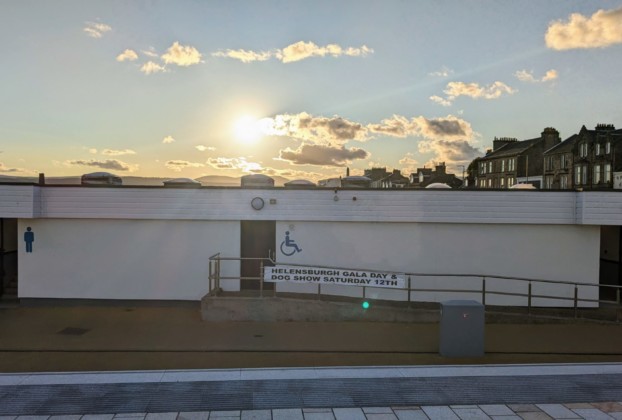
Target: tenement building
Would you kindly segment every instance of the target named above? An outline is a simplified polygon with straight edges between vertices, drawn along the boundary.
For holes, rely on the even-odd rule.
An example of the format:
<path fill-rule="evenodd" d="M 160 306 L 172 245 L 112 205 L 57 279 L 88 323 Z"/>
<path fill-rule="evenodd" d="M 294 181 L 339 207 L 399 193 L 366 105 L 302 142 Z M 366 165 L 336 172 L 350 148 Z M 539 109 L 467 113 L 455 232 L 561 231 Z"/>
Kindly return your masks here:
<path fill-rule="evenodd" d="M 428 185 L 436 183 L 442 183 L 454 188 L 459 188 L 463 186 L 463 180 L 461 180 L 453 174 L 447 174 L 445 162 L 441 162 L 436 165 L 434 169 L 428 168 L 418 168 L 416 173 L 411 173 L 409 178 L 410 188 L 426 188 Z"/>
<path fill-rule="evenodd" d="M 575 188 L 592 189 L 613 189 L 613 173 L 622 170 L 622 130 L 616 130 L 613 124 L 598 124 L 594 130 L 589 130 L 583 125 L 580 131 L 544 153 L 544 189 L 571 189 Z"/>
<path fill-rule="evenodd" d="M 478 158 L 475 168 L 475 188 L 492 188 L 501 189 L 508 188 L 518 183 L 529 183 L 537 187 L 541 187 L 543 175 L 543 153 L 561 142 L 559 133 L 556 129 L 548 127 L 544 129 L 540 137 L 519 141 L 515 138 L 495 138 L 493 142 L 493 149 L 488 151 L 484 157 Z"/>

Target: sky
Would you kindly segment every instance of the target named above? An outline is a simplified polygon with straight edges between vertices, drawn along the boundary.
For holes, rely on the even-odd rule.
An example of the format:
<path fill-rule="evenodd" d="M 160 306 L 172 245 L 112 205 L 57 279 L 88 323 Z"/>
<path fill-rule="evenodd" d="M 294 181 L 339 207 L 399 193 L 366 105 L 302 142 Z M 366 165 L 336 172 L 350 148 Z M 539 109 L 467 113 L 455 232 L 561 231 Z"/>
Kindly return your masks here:
<path fill-rule="evenodd" d="M 348 166 L 354 176 L 373 166 L 400 170 L 407 176 L 418 168 L 443 162 L 459 176 L 464 166 L 491 147 L 494 137 L 535 138 L 548 126 L 558 129 L 563 140 L 578 132 L 583 124 L 592 129 L 600 122 L 622 127 L 622 0 L 554 0 L 320 1 L 228 1 L 2 0 L 0 12 L 0 175 L 32 176 L 43 171 L 47 176 L 66 176 L 101 171 L 127 176 L 198 178 L 207 175 L 239 176 L 251 173 L 315 180 L 344 175 Z"/>

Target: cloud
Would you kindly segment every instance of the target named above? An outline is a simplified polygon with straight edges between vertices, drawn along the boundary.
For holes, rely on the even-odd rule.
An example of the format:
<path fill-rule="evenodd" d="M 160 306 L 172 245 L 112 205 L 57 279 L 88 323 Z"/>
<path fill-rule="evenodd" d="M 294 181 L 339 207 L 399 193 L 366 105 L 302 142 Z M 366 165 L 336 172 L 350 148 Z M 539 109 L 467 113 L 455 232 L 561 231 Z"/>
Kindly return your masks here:
<path fill-rule="evenodd" d="M 116 60 L 120 62 L 127 61 L 133 61 L 139 58 L 136 52 L 130 49 L 126 49 L 120 54 L 116 57 Z"/>
<path fill-rule="evenodd" d="M 201 163 L 193 162 L 182 160 L 170 160 L 165 163 L 165 165 L 167 168 L 177 172 L 179 172 L 183 169 L 194 167 L 201 167 L 205 166 L 205 165 Z"/>
<path fill-rule="evenodd" d="M 162 143 L 165 144 L 170 144 L 176 141 L 172 136 L 169 135 L 164 138 L 163 137 Z"/>
<path fill-rule="evenodd" d="M 549 69 L 541 79 L 542 83 L 543 82 L 554 80 L 558 78 L 558 73 L 556 70 L 552 69 L 550 71 Z"/>
<path fill-rule="evenodd" d="M 545 40 L 547 47 L 556 50 L 580 49 L 595 48 L 604 48 L 616 44 L 622 43 L 622 8 L 610 10 L 599 10 L 590 17 L 584 16 L 578 13 L 571 14 L 567 22 L 559 20 L 550 23 L 545 35 Z"/>
<path fill-rule="evenodd" d="M 435 95 L 431 96 L 429 99 L 444 106 L 448 106 L 452 104 L 455 99 L 460 96 L 466 96 L 475 99 L 497 99 L 505 94 L 511 95 L 517 92 L 517 90 L 512 88 L 504 83 L 496 80 L 495 82 L 487 86 L 481 86 L 477 83 L 453 82 L 449 82 L 446 86 L 444 92 L 447 96 L 445 98 Z"/>
<path fill-rule="evenodd" d="M 229 58 L 236 59 L 245 63 L 257 61 L 266 61 L 275 56 L 276 52 L 272 51 L 263 51 L 257 52 L 243 49 L 235 50 L 228 49 L 228 50 L 212 53 L 212 56 L 217 57 L 224 57 Z"/>
<path fill-rule="evenodd" d="M 419 163 L 417 159 L 415 159 L 414 154 L 410 152 L 408 152 L 403 158 L 398 161 L 402 166 L 402 171 L 406 173 L 412 173 L 416 172 Z"/>
<path fill-rule="evenodd" d="M 344 118 L 338 116 L 328 117 L 315 117 L 305 112 L 297 114 L 284 114 L 278 115 L 272 118 L 265 118 L 259 121 L 260 130 L 266 135 L 285 136 L 300 140 L 329 145 L 342 144 L 350 140 L 355 140 L 364 141 L 366 138 L 366 129 L 362 124 L 350 121 Z"/>
<path fill-rule="evenodd" d="M 110 26 L 106 24 L 98 22 L 86 22 L 86 26 L 82 29 L 89 37 L 98 38 L 102 38 L 103 34 L 112 30 Z"/>
<path fill-rule="evenodd" d="M 476 99 L 482 98 L 485 99 L 496 99 L 500 97 L 504 94 L 512 94 L 517 91 L 500 81 L 496 81 L 488 86 L 481 86 L 477 83 L 449 82 L 444 92 L 448 95 L 448 99 L 452 100 L 459 96 L 467 96 Z"/>
<path fill-rule="evenodd" d="M 264 167 L 254 173 L 262 173 L 266 175 L 273 176 L 280 176 L 285 177 L 291 179 L 300 179 L 317 180 L 326 177 L 326 174 L 321 174 L 314 172 L 303 171 L 291 169 L 279 169 L 268 167 Z"/>
<path fill-rule="evenodd" d="M 200 145 L 198 145 L 194 147 L 196 148 L 196 149 L 203 152 L 204 151 L 215 151 L 216 149 L 215 147 Z"/>
<path fill-rule="evenodd" d="M 329 44 L 325 46 L 319 46 L 312 42 L 299 41 L 284 48 L 277 53 L 277 58 L 284 63 L 296 62 L 311 57 L 323 57 L 327 55 L 338 57 L 342 55 L 353 56 L 365 56 L 373 52 L 373 50 L 364 45 L 359 48 L 354 48 L 350 47 L 345 49 L 336 44 Z"/>
<path fill-rule="evenodd" d="M 167 71 L 166 67 L 162 66 L 159 64 L 152 61 L 148 61 L 141 66 L 140 71 L 148 75 L 155 73 L 163 72 L 167 72 Z"/>
<path fill-rule="evenodd" d="M 241 170 L 245 172 L 254 172 L 256 173 L 261 171 L 262 167 L 259 163 L 253 162 L 248 162 L 245 157 L 234 158 L 218 157 L 216 158 L 208 158 L 207 164 L 215 168 L 220 169 L 236 169 Z"/>
<path fill-rule="evenodd" d="M 137 153 L 135 151 L 130 149 L 120 150 L 108 149 L 104 149 L 101 153 L 104 155 L 112 156 L 129 155 L 133 155 Z"/>
<path fill-rule="evenodd" d="M 159 57 L 159 55 L 155 50 L 155 48 L 151 47 L 150 48 L 146 50 L 142 50 L 141 52 L 148 57 L 157 58 Z"/>
<path fill-rule="evenodd" d="M 445 66 L 442 66 L 441 69 L 433 72 L 427 73 L 431 76 L 438 77 L 447 77 L 454 73 L 454 71 Z"/>
<path fill-rule="evenodd" d="M 389 136 L 402 138 L 412 136 L 418 136 L 430 139 L 467 139 L 473 137 L 473 131 L 470 123 L 460 118 L 450 115 L 438 118 L 428 118 L 421 116 L 409 119 L 403 116 L 395 115 L 393 117 L 382 120 L 380 124 L 371 124 L 367 126 L 370 132 Z"/>
<path fill-rule="evenodd" d="M 343 47 L 337 44 L 330 44 L 323 46 L 319 46 L 312 42 L 299 41 L 283 48 L 269 51 L 256 51 L 240 49 L 234 50 L 230 49 L 213 53 L 212 56 L 219 57 L 224 57 L 236 59 L 246 63 L 257 61 L 264 61 L 275 58 L 284 63 L 291 63 L 313 57 L 323 57 L 327 56 L 338 57 L 343 56 L 364 57 L 374 52 L 373 50 L 365 45 L 358 47 Z"/>
<path fill-rule="evenodd" d="M 333 147 L 321 145 L 315 145 L 303 144 L 299 149 L 293 150 L 288 148 L 280 151 L 280 159 L 289 161 L 293 164 L 300 165 L 338 166 L 344 166 L 354 160 L 367 158 L 370 154 L 363 149 L 353 148 L 347 149 L 343 146 L 339 147 Z"/>
<path fill-rule="evenodd" d="M 184 46 L 175 41 L 172 46 L 168 48 L 167 52 L 160 57 L 167 64 L 174 64 L 185 67 L 200 63 L 202 55 L 197 49 L 191 46 Z"/>
<path fill-rule="evenodd" d="M 432 153 L 435 157 L 430 161 L 425 164 L 428 165 L 437 162 L 443 162 L 454 171 L 458 170 L 458 165 L 467 165 L 475 158 L 482 155 L 480 150 L 467 141 L 430 140 L 426 140 L 418 143 L 418 149 L 420 153 Z"/>
<path fill-rule="evenodd" d="M 434 96 L 430 96 L 429 99 L 443 106 L 450 106 L 452 105 L 452 101 L 446 99 L 436 95 L 432 95 Z"/>
<path fill-rule="evenodd" d="M 558 72 L 553 69 L 547 71 L 543 77 L 539 79 L 535 78 L 532 71 L 522 70 L 516 71 L 514 75 L 519 80 L 523 82 L 538 83 L 550 81 L 554 80 L 558 78 Z"/>
<path fill-rule="evenodd" d="M 114 170 L 121 171 L 127 171 L 132 172 L 138 169 L 138 165 L 132 165 L 119 160 L 114 159 L 110 159 L 102 161 L 94 160 L 73 160 L 64 162 L 68 165 L 73 166 L 87 166 L 96 167 L 104 169 Z"/>
<path fill-rule="evenodd" d="M 13 173 L 26 172 L 26 170 L 21 168 L 13 168 L 7 167 L 4 163 L 0 162 L 0 172 L 5 173 Z"/>
<path fill-rule="evenodd" d="M 95 148 L 89 148 L 88 151 L 90 154 L 97 154 L 98 152 L 99 151 Z"/>

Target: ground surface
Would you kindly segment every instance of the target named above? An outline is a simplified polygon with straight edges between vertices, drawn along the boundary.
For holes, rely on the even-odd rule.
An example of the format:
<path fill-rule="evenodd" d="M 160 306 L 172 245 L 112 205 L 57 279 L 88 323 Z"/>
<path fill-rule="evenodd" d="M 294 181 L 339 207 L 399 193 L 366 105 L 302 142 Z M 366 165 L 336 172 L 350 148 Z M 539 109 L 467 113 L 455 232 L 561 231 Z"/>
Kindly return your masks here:
<path fill-rule="evenodd" d="M 622 325 L 585 323 L 569 324 L 487 324 L 485 331 L 485 357 L 459 360 L 438 356 L 438 324 L 403 324 L 354 322 L 320 323 L 303 322 L 277 323 L 244 322 L 228 323 L 209 323 L 200 319 L 199 307 L 24 307 L 0 309 L 0 372 L 114 370 L 238 368 L 256 367 L 454 364 L 608 362 L 622 362 Z"/>

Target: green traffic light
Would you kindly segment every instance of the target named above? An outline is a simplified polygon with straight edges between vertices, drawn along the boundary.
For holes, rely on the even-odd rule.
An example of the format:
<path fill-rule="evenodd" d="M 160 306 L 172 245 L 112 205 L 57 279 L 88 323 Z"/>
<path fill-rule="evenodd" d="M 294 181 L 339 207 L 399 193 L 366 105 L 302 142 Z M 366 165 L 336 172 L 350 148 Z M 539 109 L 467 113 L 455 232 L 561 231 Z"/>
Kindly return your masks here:
<path fill-rule="evenodd" d="M 368 309 L 370 306 L 369 302 L 365 301 L 362 304 L 363 309 Z"/>

